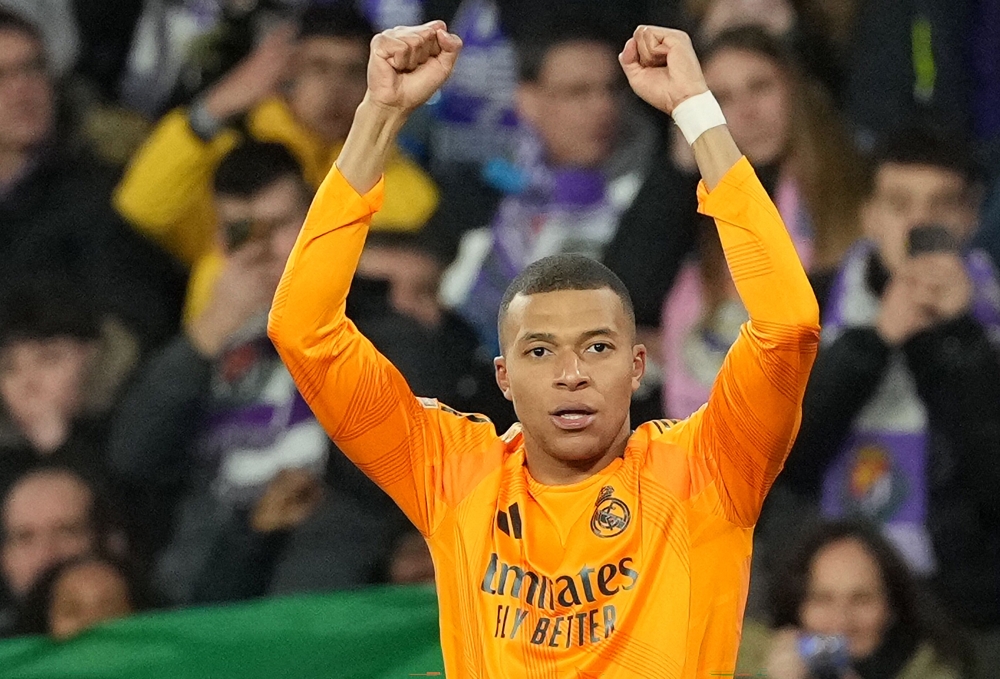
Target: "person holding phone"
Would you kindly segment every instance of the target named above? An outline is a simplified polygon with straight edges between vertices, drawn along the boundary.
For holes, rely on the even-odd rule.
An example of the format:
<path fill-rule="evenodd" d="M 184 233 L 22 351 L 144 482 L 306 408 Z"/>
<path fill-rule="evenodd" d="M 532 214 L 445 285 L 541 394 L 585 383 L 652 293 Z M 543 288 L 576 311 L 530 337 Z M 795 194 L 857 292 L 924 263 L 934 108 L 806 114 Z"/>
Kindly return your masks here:
<path fill-rule="evenodd" d="M 983 630 L 1000 627 L 1000 469 L 996 456 L 1000 443 L 1000 292 L 994 267 L 984 254 L 966 247 L 976 227 L 975 182 L 969 153 L 959 144 L 928 130 L 913 128 L 886 139 L 876 157 L 869 191 L 861 216 L 866 237 L 844 259 L 826 304 L 823 342 L 805 396 L 802 429 L 778 483 L 811 501 L 827 517 L 862 516 L 877 523 L 918 575 L 930 579 L 954 616 Z"/>
<path fill-rule="evenodd" d="M 765 676 L 771 679 L 958 679 L 969 677 L 969 653 L 964 639 L 938 610 L 891 544 L 872 525 L 854 521 L 836 521 L 817 524 L 788 555 L 768 596 L 771 630 L 757 623 L 746 624 L 739 654 L 736 676 Z"/>

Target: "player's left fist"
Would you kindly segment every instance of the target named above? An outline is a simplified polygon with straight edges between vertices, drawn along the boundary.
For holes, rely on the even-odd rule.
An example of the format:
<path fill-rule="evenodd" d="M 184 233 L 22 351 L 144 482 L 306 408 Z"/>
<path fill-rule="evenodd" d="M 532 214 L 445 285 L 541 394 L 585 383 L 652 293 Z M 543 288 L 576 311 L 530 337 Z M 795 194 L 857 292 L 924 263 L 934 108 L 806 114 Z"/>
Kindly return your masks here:
<path fill-rule="evenodd" d="M 683 31 L 661 27 L 640 25 L 626 43 L 619 60 L 632 88 L 638 96 L 651 105 L 670 115 L 676 106 L 686 99 L 708 90 L 700 64 L 688 35 Z"/>
<path fill-rule="evenodd" d="M 379 105 L 408 112 L 425 103 L 447 79 L 452 71 L 462 45 L 461 38 L 448 32 L 444 21 L 433 21 L 416 27 L 399 27 L 381 32 L 372 39 L 367 75 L 369 99 Z"/>

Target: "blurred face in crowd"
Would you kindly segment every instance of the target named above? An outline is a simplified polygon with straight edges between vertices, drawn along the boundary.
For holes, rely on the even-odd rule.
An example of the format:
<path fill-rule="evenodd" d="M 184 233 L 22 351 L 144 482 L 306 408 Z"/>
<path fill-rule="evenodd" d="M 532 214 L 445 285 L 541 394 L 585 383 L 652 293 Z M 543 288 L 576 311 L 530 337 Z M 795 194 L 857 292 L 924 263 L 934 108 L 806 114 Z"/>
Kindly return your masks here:
<path fill-rule="evenodd" d="M 121 573 L 109 564 L 98 561 L 81 563 L 63 572 L 54 585 L 49 617 L 50 635 L 59 640 L 69 639 L 101 622 L 127 616 L 133 611 L 128 585 Z"/>
<path fill-rule="evenodd" d="M 544 58 L 537 82 L 522 82 L 518 89 L 517 102 L 519 114 L 539 135 L 548 155 L 549 162 L 558 166 L 595 167 L 606 161 L 613 149 L 619 113 L 622 74 L 614 50 L 600 42 L 574 41 L 553 46 Z"/>
<path fill-rule="evenodd" d="M 0 151 L 24 152 L 38 146 L 46 140 L 54 124 L 54 89 L 47 71 L 43 46 L 30 35 L 11 29 L 2 29 L 0 33 Z"/>
<path fill-rule="evenodd" d="M 16 340 L 0 348 L 0 394 L 7 410 L 14 422 L 21 428 L 33 430 L 53 421 L 69 421 L 78 414 L 84 394 L 86 376 L 96 351 L 96 343 L 70 337 L 57 337 L 44 339 Z"/>
<path fill-rule="evenodd" d="M 714 54 L 705 65 L 704 71 L 707 84 L 719 102 L 735 141 L 751 162 L 762 164 L 778 162 L 788 147 L 790 134 L 790 89 L 788 79 L 779 64 L 765 56 L 742 49 L 724 48 Z"/>
<path fill-rule="evenodd" d="M 353 121 L 354 114 L 366 91 L 366 70 L 369 53 L 368 45 L 364 41 L 353 39 L 318 37 L 307 37 L 298 43 L 293 77 L 287 93 L 289 105 L 298 120 L 329 143 L 335 143 L 345 139 Z"/>
<path fill-rule="evenodd" d="M 424 539 L 419 533 L 410 533 L 401 540 L 395 551 L 391 560 L 389 578 L 393 584 L 407 584 L 434 583 L 435 579 L 434 566 L 430 552 Z"/>
<path fill-rule="evenodd" d="M 265 276 L 263 283 L 275 290 L 308 210 L 310 194 L 300 177 L 290 175 L 279 179 L 263 189 L 248 197 L 220 194 L 215 196 L 215 207 L 223 237 L 234 229 L 239 230 L 242 223 L 250 232 L 249 240 L 236 247 L 243 247 L 252 243 L 260 246 L 260 258 L 257 262 Z"/>
<path fill-rule="evenodd" d="M 866 547 L 857 539 L 847 538 L 830 544 L 818 552 L 812 563 L 807 594 L 800 611 L 800 620 L 805 632 L 824 635 L 842 635 L 846 637 L 851 657 L 866 658 L 878 647 L 891 621 L 888 597 L 878 564 Z"/>
<path fill-rule="evenodd" d="M 495 360 L 498 384 L 506 397 L 511 400 L 524 429 L 526 444 L 544 454 L 532 465 L 551 464 L 555 468 L 568 464 L 581 467 L 581 479 L 586 477 L 589 464 L 602 458 L 629 435 L 629 409 L 632 393 L 637 389 L 645 367 L 645 348 L 635 344 L 635 328 L 618 296 L 608 287 L 595 290 L 569 290 L 515 296 L 501 325 L 500 338 L 503 356 Z"/>
<path fill-rule="evenodd" d="M 704 40 L 710 40 L 727 29 L 749 25 L 760 26 L 773 35 L 780 36 L 791 30 L 796 20 L 796 11 L 789 0 L 711 0 L 706 7 L 699 25 L 700 37 Z"/>
<path fill-rule="evenodd" d="M 909 233 L 916 225 L 935 224 L 946 227 L 961 242 L 967 241 L 973 233 L 976 225 L 976 212 L 967 181 L 959 172 L 945 168 L 926 165 L 893 163 L 883 163 L 876 171 L 872 193 L 862 208 L 862 223 L 866 236 L 876 243 L 883 261 L 891 273 L 906 260 Z"/>
<path fill-rule="evenodd" d="M 371 247 L 364 250 L 358 268 L 358 273 L 361 277 L 388 281 L 390 286 L 390 301 L 395 311 L 412 318 L 429 328 L 434 328 L 440 323 L 442 311 L 438 296 L 438 289 L 442 273 L 440 263 L 432 256 L 419 250 L 388 247 Z"/>
<path fill-rule="evenodd" d="M 13 594 L 20 597 L 26 593 L 41 574 L 61 561 L 84 554 L 93 548 L 96 540 L 91 520 L 93 498 L 91 491 L 83 481 L 69 472 L 43 472 L 26 477 L 12 487 L 3 506 L 2 523 L 3 534 L 2 563 L 4 577 Z"/>

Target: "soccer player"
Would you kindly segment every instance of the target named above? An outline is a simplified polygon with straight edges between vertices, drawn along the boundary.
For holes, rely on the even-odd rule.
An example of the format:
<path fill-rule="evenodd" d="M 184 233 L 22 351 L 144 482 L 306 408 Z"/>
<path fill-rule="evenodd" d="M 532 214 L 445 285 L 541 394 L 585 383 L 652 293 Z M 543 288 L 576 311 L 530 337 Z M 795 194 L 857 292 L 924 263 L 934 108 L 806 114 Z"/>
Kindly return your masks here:
<path fill-rule="evenodd" d="M 380 207 L 384 164 L 406 115 L 429 98 L 450 74 L 462 44 L 441 22 L 383 32 L 372 43 L 367 92 L 336 166 L 319 190 L 283 275 L 270 315 L 270 335 L 318 418 L 341 449 L 397 502 L 427 539 L 435 563 L 446 674 L 450 677 L 702 678 L 733 671 L 748 587 L 752 531 L 762 504 L 799 427 L 801 399 L 820 336 L 817 303 L 777 211 L 732 140 L 688 38 L 680 31 L 641 25 L 619 58 L 637 95 L 672 116 L 690 142 L 704 180 L 699 192 L 700 210 L 716 219 L 733 277 L 751 317 L 731 350 L 707 405 L 683 422 L 656 421 L 631 429 L 629 401 L 644 372 L 645 348 L 637 344 L 629 295 L 615 276 L 595 261 L 567 254 L 548 258 L 529 266 L 510 286 L 498 319 L 502 355 L 495 360 L 497 381 L 522 423 L 499 437 L 490 421 L 414 395 L 400 375 L 345 318 L 345 300 L 372 215 Z"/>

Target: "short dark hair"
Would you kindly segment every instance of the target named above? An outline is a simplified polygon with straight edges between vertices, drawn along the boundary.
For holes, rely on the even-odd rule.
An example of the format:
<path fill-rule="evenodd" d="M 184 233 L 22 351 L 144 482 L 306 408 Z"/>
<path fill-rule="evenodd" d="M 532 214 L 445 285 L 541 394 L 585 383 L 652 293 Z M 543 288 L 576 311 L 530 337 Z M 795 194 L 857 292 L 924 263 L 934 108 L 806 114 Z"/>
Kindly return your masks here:
<path fill-rule="evenodd" d="M 538 81 L 546 59 L 552 50 L 568 43 L 581 42 L 599 43 L 608 47 L 616 54 L 619 47 L 606 29 L 593 23 L 580 20 L 576 22 L 559 21 L 550 26 L 550 30 L 537 30 L 519 40 L 516 45 L 519 82 L 533 83 Z"/>
<path fill-rule="evenodd" d="M 216 170 L 213 185 L 216 193 L 243 198 L 247 198 L 268 187 L 280 179 L 291 176 L 305 184 L 301 164 L 284 145 L 279 143 L 247 140 L 232 149 L 223 159 Z"/>
<path fill-rule="evenodd" d="M 354 3 L 343 0 L 329 4 L 311 4 L 300 17 L 298 39 L 317 37 L 353 39 L 368 43 L 374 38 L 375 31 L 372 25 L 365 16 L 354 7 Z"/>
<path fill-rule="evenodd" d="M 372 231 L 367 235 L 365 247 L 376 249 L 380 248 L 422 254 L 432 259 L 443 268 L 449 263 L 437 242 L 427 234 L 425 229 L 415 231 L 392 231 L 384 230 Z"/>
<path fill-rule="evenodd" d="M 59 337 L 70 337 L 83 340 L 98 339 L 101 329 L 101 316 L 84 290 L 67 276 L 41 274 L 37 277 L 21 280 L 5 290 L 0 297 L 0 347 L 19 341 L 44 340 Z"/>
<path fill-rule="evenodd" d="M 874 188 L 874 178 L 879 169 L 888 164 L 913 165 L 923 165 L 954 172 L 959 175 L 971 186 L 979 180 L 979 170 L 971 148 L 964 136 L 953 132 L 941 126 L 923 122 L 918 122 L 906 125 L 884 136 L 876 145 L 870 160 L 869 195 Z"/>
<path fill-rule="evenodd" d="M 913 575 L 902 558 L 875 526 L 863 520 L 847 519 L 819 522 L 804 534 L 774 578 L 770 595 L 771 621 L 774 628 L 789 626 L 801 627 L 800 610 L 808 594 L 812 565 L 818 553 L 828 546 L 839 541 L 852 539 L 861 543 L 876 563 L 888 597 L 888 608 L 893 614 L 900 630 L 910 638 L 919 642 L 928 641 L 944 660 L 955 664 L 957 669 L 967 669 L 970 663 L 968 649 L 963 639 L 955 634 L 935 601 Z"/>
<path fill-rule="evenodd" d="M 44 45 L 44 37 L 40 28 L 33 22 L 19 13 L 8 9 L 0 8 L 0 31 L 13 31 L 23 33 L 29 36 L 36 41 Z"/>
<path fill-rule="evenodd" d="M 635 324 L 635 313 L 630 294 L 621 279 L 605 265 L 589 257 L 577 254 L 560 254 L 543 258 L 527 266 L 508 286 L 502 298 L 498 315 L 498 332 L 502 337 L 502 326 L 511 302 L 518 295 L 528 295 L 567 290 L 589 290 L 610 289 L 619 298 L 633 331 Z"/>

